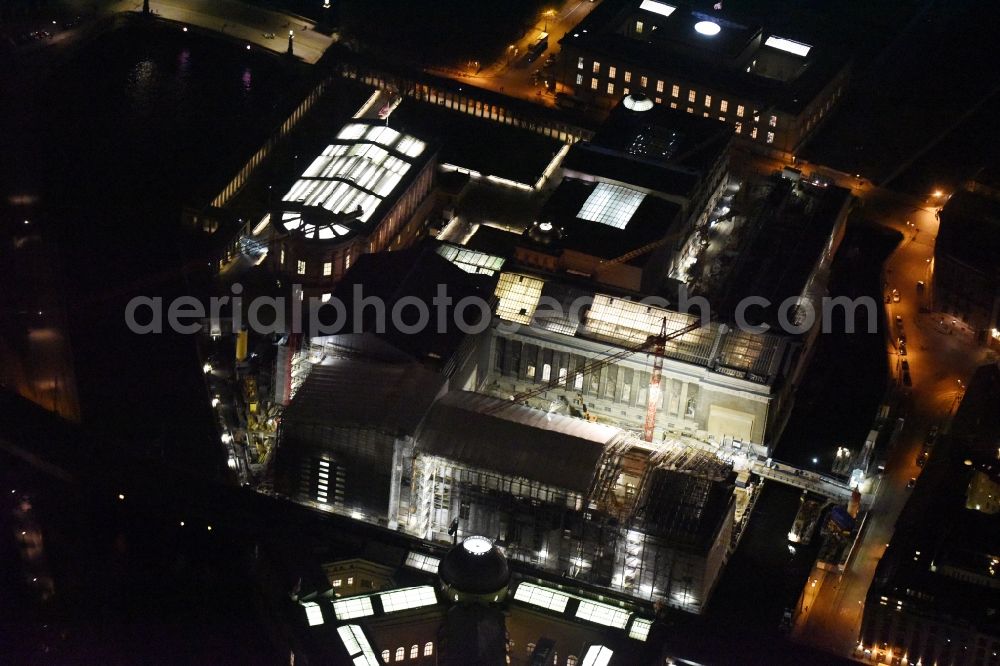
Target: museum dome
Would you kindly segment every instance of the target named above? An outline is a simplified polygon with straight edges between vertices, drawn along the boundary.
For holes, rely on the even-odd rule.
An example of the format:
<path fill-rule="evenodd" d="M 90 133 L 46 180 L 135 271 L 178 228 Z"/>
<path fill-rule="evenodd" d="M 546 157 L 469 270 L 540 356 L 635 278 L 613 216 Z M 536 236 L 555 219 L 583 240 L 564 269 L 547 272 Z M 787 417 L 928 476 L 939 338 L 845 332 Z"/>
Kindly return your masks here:
<path fill-rule="evenodd" d="M 457 595 L 488 596 L 496 596 L 505 592 L 510 579 L 510 572 L 505 556 L 488 538 L 481 536 L 470 536 L 450 549 L 440 563 L 438 572 L 445 589 L 453 598 Z"/>

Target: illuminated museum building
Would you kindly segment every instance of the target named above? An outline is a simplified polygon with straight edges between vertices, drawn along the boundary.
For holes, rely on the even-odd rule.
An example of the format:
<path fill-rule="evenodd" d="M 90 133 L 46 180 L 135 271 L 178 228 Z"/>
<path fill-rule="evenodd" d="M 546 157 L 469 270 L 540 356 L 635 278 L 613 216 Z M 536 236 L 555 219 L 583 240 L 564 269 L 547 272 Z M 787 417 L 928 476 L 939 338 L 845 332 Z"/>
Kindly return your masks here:
<path fill-rule="evenodd" d="M 667 656 L 662 653 L 662 631 L 648 608 L 512 572 L 504 553 L 487 537 L 472 534 L 450 548 L 425 549 L 399 542 L 374 550 L 368 567 L 377 566 L 391 572 L 391 578 L 365 594 L 344 594 L 342 583 L 363 560 L 351 560 L 336 577 L 303 577 L 316 583 L 298 585 L 290 603 L 291 659 L 298 663 L 350 663 L 361 666 L 402 663 L 465 666 L 469 664 L 556 664 L 570 666 L 607 666 L 662 663 Z M 377 533 L 368 537 L 379 543 Z"/>
<path fill-rule="evenodd" d="M 727 9 L 701 12 L 678 2 L 654 0 L 611 0 L 602 3 L 560 40 L 562 64 L 561 84 L 579 99 L 608 108 L 630 92 L 641 92 L 657 102 L 685 112 L 731 124 L 739 136 L 776 153 L 791 155 L 796 151 L 830 111 L 844 89 L 850 66 L 825 46 L 813 46 L 797 34 L 777 34 L 749 17 L 738 16 Z"/>
<path fill-rule="evenodd" d="M 383 123 L 354 120 L 341 129 L 334 140 L 311 163 L 240 243 L 267 247 L 265 262 L 272 271 L 302 286 L 307 295 L 320 295 L 331 292 L 334 284 L 346 273 L 361 254 L 404 248 L 414 233 L 411 224 L 421 221 L 429 213 L 436 165 L 436 147 L 408 134 L 396 130 Z"/>

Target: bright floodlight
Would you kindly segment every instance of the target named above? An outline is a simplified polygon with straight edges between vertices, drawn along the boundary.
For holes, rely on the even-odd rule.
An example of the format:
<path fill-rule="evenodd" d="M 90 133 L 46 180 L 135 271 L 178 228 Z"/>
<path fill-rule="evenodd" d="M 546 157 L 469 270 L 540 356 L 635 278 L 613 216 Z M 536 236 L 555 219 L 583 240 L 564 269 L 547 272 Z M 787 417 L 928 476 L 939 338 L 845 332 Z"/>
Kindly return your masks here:
<path fill-rule="evenodd" d="M 655 103 L 646 96 L 639 94 L 631 94 L 624 98 L 623 105 L 630 110 L 638 112 L 642 112 L 647 111 L 653 108 Z"/>
<path fill-rule="evenodd" d="M 492 544 L 489 539 L 481 536 L 470 536 L 463 541 L 463 548 L 468 552 L 474 555 L 482 555 L 490 551 L 492 547 Z"/>
<path fill-rule="evenodd" d="M 715 36 L 721 31 L 721 27 L 718 24 L 711 21 L 701 21 L 696 23 L 694 27 L 695 31 L 706 36 Z"/>
<path fill-rule="evenodd" d="M 626 187 L 604 183 L 598 183 L 581 208 L 577 215 L 581 219 L 602 223 L 620 229 L 624 229 L 646 196 L 644 193 Z"/>
<path fill-rule="evenodd" d="M 769 36 L 764 45 L 781 50 L 803 57 L 807 56 L 812 47 L 808 45 L 788 39 L 776 36 Z"/>
<path fill-rule="evenodd" d="M 676 7 L 654 0 L 643 0 L 638 8 L 664 16 L 670 16 L 676 9 Z"/>

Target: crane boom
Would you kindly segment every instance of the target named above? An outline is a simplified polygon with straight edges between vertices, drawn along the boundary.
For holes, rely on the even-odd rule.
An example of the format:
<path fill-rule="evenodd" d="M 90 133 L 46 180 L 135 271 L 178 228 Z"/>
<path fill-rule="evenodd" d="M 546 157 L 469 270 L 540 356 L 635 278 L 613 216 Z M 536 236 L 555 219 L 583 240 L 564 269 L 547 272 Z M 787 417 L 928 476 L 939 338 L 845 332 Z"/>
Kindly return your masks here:
<path fill-rule="evenodd" d="M 665 351 L 665 343 L 667 339 L 666 326 L 666 318 L 662 321 L 660 334 L 656 338 L 654 346 L 654 356 L 653 369 L 647 394 L 647 409 L 644 427 L 644 441 L 652 443 L 654 434 L 657 408 L 660 397 L 660 387 L 662 375 L 663 358 Z"/>

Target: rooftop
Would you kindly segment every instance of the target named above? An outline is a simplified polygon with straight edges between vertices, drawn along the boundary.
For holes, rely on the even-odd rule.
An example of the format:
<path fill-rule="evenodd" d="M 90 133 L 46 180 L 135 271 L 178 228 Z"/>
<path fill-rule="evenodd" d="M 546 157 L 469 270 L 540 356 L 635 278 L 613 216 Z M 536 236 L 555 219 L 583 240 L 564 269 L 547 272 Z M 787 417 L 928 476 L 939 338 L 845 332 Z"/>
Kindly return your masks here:
<path fill-rule="evenodd" d="M 627 62 L 722 90 L 746 101 L 759 102 L 762 109 L 772 105 L 793 113 L 800 111 L 845 64 L 849 58 L 826 43 L 817 45 L 822 33 L 782 17 L 783 25 L 777 25 L 773 16 L 764 19 L 723 9 L 696 9 L 687 3 L 652 0 L 606 0 L 561 40 L 562 44 L 604 56 L 614 62 Z M 637 21 L 643 24 L 641 32 L 634 28 Z"/>
<path fill-rule="evenodd" d="M 417 452 L 441 457 L 507 475 L 529 479 L 580 493 L 589 491 L 605 446 L 625 436 L 619 429 L 530 408 L 481 394 L 463 391 L 447 393 L 431 407 L 416 436 Z M 538 460 L 545 460 L 546 464 L 540 465 Z"/>
<path fill-rule="evenodd" d="M 733 501 L 733 485 L 731 480 L 720 482 L 678 471 L 655 469 L 651 474 L 647 492 L 640 500 L 638 516 L 643 519 L 643 525 L 649 534 L 667 540 L 673 545 L 702 552 L 710 548 L 722 522 L 728 518 L 728 510 Z"/>
<path fill-rule="evenodd" d="M 935 248 L 935 255 L 946 255 L 988 275 L 1000 275 L 1000 200 L 987 195 L 962 190 L 955 193 L 940 213 L 941 222 Z"/>
<path fill-rule="evenodd" d="M 273 223 L 283 230 L 300 233 L 309 239 L 325 241 L 342 241 L 354 235 L 370 231 L 369 221 L 378 222 L 432 155 L 435 149 L 424 141 L 380 123 L 354 120 L 340 129 L 336 137 L 311 163 L 269 214 Z"/>

